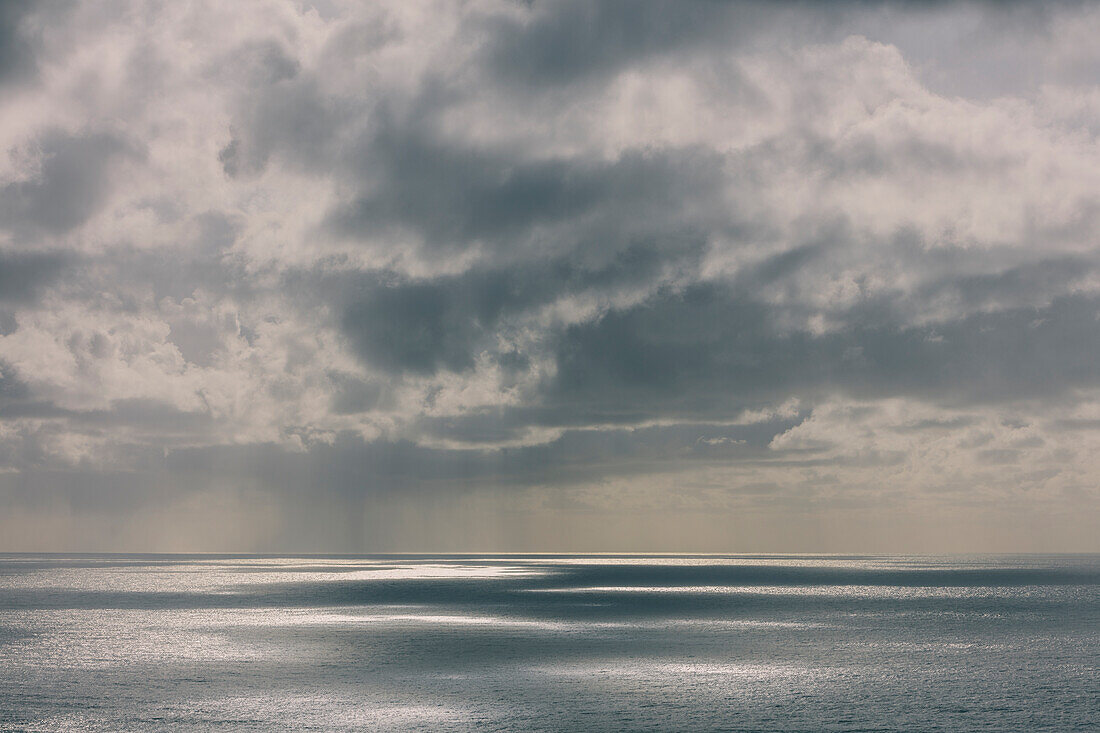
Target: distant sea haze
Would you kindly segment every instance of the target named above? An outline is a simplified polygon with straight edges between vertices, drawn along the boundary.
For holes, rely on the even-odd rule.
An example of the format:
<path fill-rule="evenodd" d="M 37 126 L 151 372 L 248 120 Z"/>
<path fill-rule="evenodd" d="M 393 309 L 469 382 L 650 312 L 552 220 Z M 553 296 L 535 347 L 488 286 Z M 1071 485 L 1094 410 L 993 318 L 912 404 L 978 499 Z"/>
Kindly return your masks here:
<path fill-rule="evenodd" d="M 294 730 L 387 730 L 1062 731 L 1100 729 L 1100 556 L 864 557 L 808 556 L 414 556 L 300 557 L 137 555 L 8 555 L 0 557 L 0 731 Z"/>

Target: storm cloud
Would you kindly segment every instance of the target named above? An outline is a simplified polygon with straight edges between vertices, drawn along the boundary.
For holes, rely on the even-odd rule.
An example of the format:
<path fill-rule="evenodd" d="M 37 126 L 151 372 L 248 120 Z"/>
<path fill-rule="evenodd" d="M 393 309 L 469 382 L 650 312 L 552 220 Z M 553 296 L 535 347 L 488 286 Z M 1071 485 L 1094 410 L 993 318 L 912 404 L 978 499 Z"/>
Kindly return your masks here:
<path fill-rule="evenodd" d="M 3 3 L 0 14 L 0 490 L 0 549 L 504 549 L 883 550 L 1097 549 L 1100 395 L 1100 84 L 1100 12 L 1090 3 L 524 3 L 160 3 Z M 203 526 L 214 513 L 231 532 L 213 538 Z"/>

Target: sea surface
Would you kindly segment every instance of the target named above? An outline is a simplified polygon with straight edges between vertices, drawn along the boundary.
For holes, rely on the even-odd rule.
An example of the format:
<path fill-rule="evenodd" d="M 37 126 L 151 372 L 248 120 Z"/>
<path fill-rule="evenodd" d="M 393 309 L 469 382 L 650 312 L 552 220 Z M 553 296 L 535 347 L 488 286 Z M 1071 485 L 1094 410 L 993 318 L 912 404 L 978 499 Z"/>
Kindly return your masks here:
<path fill-rule="evenodd" d="M 388 730 L 1071 731 L 1100 730 L 1100 556 L 446 556 L 276 557 L 193 555 L 0 555 L 0 731 L 258 730 Z"/>

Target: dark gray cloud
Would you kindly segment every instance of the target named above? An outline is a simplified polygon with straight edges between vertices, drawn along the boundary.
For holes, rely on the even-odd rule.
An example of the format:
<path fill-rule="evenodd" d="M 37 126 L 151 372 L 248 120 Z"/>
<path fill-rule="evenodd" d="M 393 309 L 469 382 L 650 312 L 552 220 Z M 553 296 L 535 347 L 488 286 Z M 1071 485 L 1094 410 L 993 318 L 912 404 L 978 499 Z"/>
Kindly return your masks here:
<path fill-rule="evenodd" d="M 551 399 L 602 407 L 612 413 L 626 406 L 645 404 L 654 416 L 666 409 L 678 413 L 723 411 L 796 395 L 810 398 L 840 391 L 857 397 L 912 396 L 947 403 L 1019 400 L 1062 395 L 1075 388 L 1100 386 L 1100 370 L 1093 355 L 1100 346 L 1100 304 L 1095 297 L 1064 297 L 1040 308 L 1016 308 L 916 326 L 852 322 L 828 334 L 779 331 L 767 306 L 742 299 L 723 286 L 697 285 L 680 292 L 666 292 L 630 309 L 612 311 L 594 321 L 569 327 L 557 346 L 558 373 Z"/>
<path fill-rule="evenodd" d="M 118 135 L 105 132 L 77 136 L 51 129 L 34 142 L 40 157 L 40 168 L 33 177 L 10 183 L 0 189 L 0 213 L 5 228 L 18 232 L 62 234 L 80 225 L 96 212 L 111 190 L 107 180 L 110 165 L 121 157 L 136 155 L 135 148 Z"/>
<path fill-rule="evenodd" d="M 431 374 L 442 368 L 462 372 L 471 368 L 478 353 L 485 348 L 496 350 L 494 337 L 517 325 L 514 319 L 563 297 L 593 292 L 606 294 L 618 288 L 637 288 L 657 279 L 671 263 L 691 267 L 701 254 L 701 241 L 637 242 L 615 253 L 610 261 L 588 264 L 579 256 L 521 263 L 506 269 L 469 270 L 464 274 L 411 282 L 398 278 L 372 278 L 352 289 L 340 325 L 365 360 L 387 370 Z M 510 348 L 498 355 L 516 368 L 524 364 L 524 355 Z"/>
<path fill-rule="evenodd" d="M 420 130 L 388 124 L 370 142 L 368 155 L 356 164 L 356 175 L 373 193 L 340 208 L 329 220 L 344 235 L 371 234 L 393 228 L 417 232 L 428 250 L 443 256 L 480 244 L 492 247 L 496 267 L 472 269 L 461 275 L 414 281 L 382 275 L 376 283 L 367 282 L 345 307 L 340 325 L 366 360 L 386 370 L 431 374 L 442 368 L 457 372 L 472 368 L 475 356 L 520 316 L 565 297 L 648 287 L 650 283 L 697 266 L 708 237 L 716 229 L 733 228 L 714 199 L 721 179 L 722 156 L 697 148 L 655 151 L 629 150 L 610 163 L 567 158 L 527 161 L 516 151 L 458 148 Z"/>
<path fill-rule="evenodd" d="M 1080 80 L 1094 69 L 1084 60 L 1060 70 L 1051 69 L 1035 48 L 1020 41 L 1047 33 L 1063 13 L 1072 13 L 1087 4 L 1077 0 L 1040 4 L 1016 2 L 926 2 L 898 3 L 856 0 L 824 4 L 797 0 L 773 2 L 714 2 L 703 0 L 672 4 L 647 0 L 640 2 L 531 2 L 527 13 L 475 18 L 474 26 L 484 36 L 483 61 L 492 76 L 520 90 L 551 88 L 601 78 L 624 69 L 670 58 L 674 60 L 717 46 L 755 51 L 773 44 L 835 42 L 853 33 L 895 44 L 919 64 L 930 80 L 954 94 L 961 90 L 976 95 L 1003 94 L 1034 87 L 1058 70 Z M 725 83 L 738 83 L 736 77 L 726 76 Z"/>
<path fill-rule="evenodd" d="M 570 83 L 593 75 L 610 73 L 641 58 L 665 53 L 706 40 L 730 39 L 739 24 L 750 19 L 756 10 L 753 4 L 685 3 L 674 7 L 660 2 L 612 2 L 590 3 L 569 1 L 558 3 L 533 3 L 531 18 L 494 18 L 485 22 L 487 41 L 484 47 L 487 63 L 495 74 L 515 84 L 534 85 Z"/>
<path fill-rule="evenodd" d="M 240 129 L 233 129 L 231 139 L 217 154 L 225 174 L 232 177 L 244 174 L 256 174 L 264 169 L 272 155 L 277 154 L 299 166 L 313 170 L 337 165 L 344 156 L 341 151 L 332 151 L 331 146 L 342 126 L 350 122 L 349 116 L 362 110 L 362 105 L 351 105 L 324 96 L 319 80 L 314 75 L 297 73 L 297 62 L 264 44 L 268 52 L 246 65 L 256 79 L 248 83 L 236 110 Z M 253 54 L 254 49 L 247 47 L 237 53 Z"/>
<path fill-rule="evenodd" d="M 384 388 L 381 384 L 364 380 L 353 375 L 333 371 L 329 376 L 336 388 L 332 398 L 332 409 L 336 414 L 349 415 L 368 412 L 377 407 L 382 403 L 386 396 Z"/>
<path fill-rule="evenodd" d="M 30 37 L 29 20 L 35 4 L 32 0 L 6 0 L 0 4 L 0 83 L 24 79 L 32 75 L 37 69 L 34 56 L 34 47 Z"/>
<path fill-rule="evenodd" d="M 18 303 L 32 300 L 40 288 L 55 280 L 66 266 L 70 264 L 71 258 L 66 252 L 0 252 L 0 303 Z"/>
<path fill-rule="evenodd" d="M 531 249 L 533 229 L 550 228 L 549 238 L 537 241 L 541 254 L 555 249 L 580 250 L 578 257 L 598 257 L 600 252 L 630 244 L 631 237 L 671 236 L 700 222 L 685 220 L 682 204 L 691 199 L 709 199 L 721 178 L 722 157 L 711 151 L 695 148 L 676 150 L 628 150 L 612 162 L 576 158 L 524 159 L 522 151 L 464 148 L 405 123 L 386 123 L 369 141 L 366 154 L 356 162 L 356 175 L 371 191 L 333 213 L 332 223 L 339 231 L 353 235 L 360 232 L 375 234 L 389 226 L 420 232 L 429 248 L 455 251 L 479 240 L 492 244 L 506 259 Z M 565 227 L 564 242 L 556 242 L 555 230 Z"/>
<path fill-rule="evenodd" d="M 0 362 L 0 396 L 4 399 L 6 405 L 12 401 L 27 397 L 28 391 L 27 386 L 18 378 L 10 364 Z"/>

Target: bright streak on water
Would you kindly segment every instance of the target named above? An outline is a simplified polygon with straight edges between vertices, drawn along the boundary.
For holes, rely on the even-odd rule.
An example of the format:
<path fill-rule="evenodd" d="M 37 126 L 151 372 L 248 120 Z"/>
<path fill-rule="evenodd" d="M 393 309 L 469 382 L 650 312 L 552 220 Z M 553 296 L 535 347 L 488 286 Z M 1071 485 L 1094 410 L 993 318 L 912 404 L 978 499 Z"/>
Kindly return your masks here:
<path fill-rule="evenodd" d="M 551 556 L 440 556 L 310 557 L 0 555 L 0 730 L 665 730 L 1100 730 L 1100 557 Z"/>

